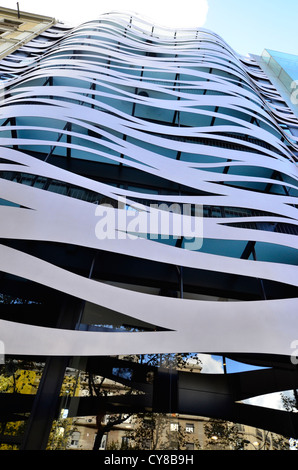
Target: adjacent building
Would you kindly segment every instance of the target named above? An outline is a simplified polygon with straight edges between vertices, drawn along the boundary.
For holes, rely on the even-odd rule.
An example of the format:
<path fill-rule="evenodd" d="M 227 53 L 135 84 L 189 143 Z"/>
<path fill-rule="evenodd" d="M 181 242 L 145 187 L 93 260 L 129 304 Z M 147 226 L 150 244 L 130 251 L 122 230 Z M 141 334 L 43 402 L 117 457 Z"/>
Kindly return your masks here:
<path fill-rule="evenodd" d="M 16 51 L 25 44 L 32 40 L 55 24 L 56 20 L 53 18 L 20 11 L 19 7 L 15 10 L 1 7 L 0 10 L 0 59 Z"/>

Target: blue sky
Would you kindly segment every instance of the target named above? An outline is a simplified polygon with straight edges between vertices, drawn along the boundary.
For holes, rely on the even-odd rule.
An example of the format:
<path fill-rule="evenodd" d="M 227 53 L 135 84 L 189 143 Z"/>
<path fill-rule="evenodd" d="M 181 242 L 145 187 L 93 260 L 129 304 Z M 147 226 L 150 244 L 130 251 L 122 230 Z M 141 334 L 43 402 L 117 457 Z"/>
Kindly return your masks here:
<path fill-rule="evenodd" d="M 228 0 L 208 0 L 208 7 L 207 20 L 204 27 L 211 29 L 222 37 L 232 47 L 238 52 L 242 54 L 252 53 L 260 55 L 264 48 L 290 53 L 298 55 L 298 35 L 297 31 L 298 17 L 298 1 L 296 0 Z"/>

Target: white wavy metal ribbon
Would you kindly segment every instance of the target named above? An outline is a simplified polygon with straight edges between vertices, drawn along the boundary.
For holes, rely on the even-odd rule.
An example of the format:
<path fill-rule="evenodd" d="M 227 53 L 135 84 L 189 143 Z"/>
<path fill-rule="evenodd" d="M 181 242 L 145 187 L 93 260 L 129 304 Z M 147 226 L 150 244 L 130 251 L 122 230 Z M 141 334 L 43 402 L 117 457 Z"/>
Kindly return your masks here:
<path fill-rule="evenodd" d="M 59 26 L 40 37 L 22 48 L 30 57 L 22 63 L 7 57 L 0 62 L 1 71 L 15 75 L 3 87 L 4 94 L 1 106 L 0 149 L 0 198 L 23 207 L 0 205 L 0 238 L 68 243 L 176 265 L 265 279 L 297 286 L 297 263 L 293 254 L 298 245 L 296 235 L 227 225 L 233 223 L 281 223 L 297 227 L 298 172 L 297 167 L 298 140 L 289 130 L 298 131 L 298 122 L 253 59 L 240 57 L 217 35 L 205 29 L 176 32 L 156 28 L 153 35 L 150 25 L 141 19 L 115 13 L 70 30 Z M 290 355 L 298 324 L 296 299 L 226 302 L 168 298 L 122 289 L 79 276 L 26 254 L 0 245 L 0 271 L 25 278 L 134 318 L 160 326 L 168 331 L 157 332 L 113 333 L 69 331 L 39 327 L 0 320 L 0 337 L 8 354 L 88 355 L 166 352 L 245 352 Z M 255 261 L 204 251 L 204 242 L 201 250 L 187 250 L 145 239 L 99 239 L 96 235 L 96 206 L 91 203 L 16 182 L 7 176 L 7 172 L 52 178 L 99 194 L 115 201 L 125 198 L 128 205 L 140 199 L 139 209 L 151 214 L 150 202 L 161 202 L 250 209 L 256 212 L 236 217 L 203 217 L 203 237 L 207 240 L 246 242 L 250 240 L 262 243 L 274 250 L 289 250 L 288 258 L 278 263 L 275 259 Z M 138 188 L 120 188 L 92 180 L 62 169 L 27 154 L 33 152 L 63 157 L 68 150 L 74 158 L 117 165 L 121 164 L 189 188 L 189 195 L 158 194 Z M 192 195 L 193 190 L 204 191 L 205 195 Z M 272 185 L 274 192 L 265 192 L 265 188 Z M 282 174 L 282 180 L 276 179 L 275 174 Z M 186 220 L 185 216 L 178 216 L 177 220 Z"/>

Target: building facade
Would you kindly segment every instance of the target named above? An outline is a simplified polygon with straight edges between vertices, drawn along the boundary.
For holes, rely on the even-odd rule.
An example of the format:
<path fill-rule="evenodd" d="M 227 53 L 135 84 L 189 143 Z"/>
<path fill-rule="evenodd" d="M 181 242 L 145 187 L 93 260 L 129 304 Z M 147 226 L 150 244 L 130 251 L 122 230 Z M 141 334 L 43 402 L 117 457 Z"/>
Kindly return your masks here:
<path fill-rule="evenodd" d="M 72 29 L 58 22 L 0 61 L 2 77 L 0 178 L 1 244 L 1 343 L 4 371 L 8 363 L 27 368 L 29 359 L 42 368 L 41 383 L 35 395 L 1 397 L 2 417 L 7 422 L 24 421 L 24 433 L 17 443 L 23 449 L 47 448 L 53 421 L 57 420 L 67 400 L 68 417 L 93 416 L 119 411 L 173 413 L 223 419 L 297 438 L 298 426 L 295 414 L 245 405 L 240 402 L 254 396 L 298 388 L 296 331 L 297 321 L 297 140 L 298 120 L 293 110 L 286 103 L 255 58 L 238 56 L 216 33 L 203 29 L 169 30 L 152 25 L 135 16 L 113 12 Z M 215 354 L 261 368 L 243 374 L 195 374 L 167 366 L 162 361 L 170 355 L 196 355 L 200 353 Z M 95 394 L 77 396 L 72 387 L 65 396 L 59 392 L 70 369 L 79 381 L 82 373 L 89 375 L 91 392 L 93 374 L 115 379 L 136 392 L 125 396 Z M 155 355 L 163 360 L 152 365 L 147 358 Z"/>
<path fill-rule="evenodd" d="M 144 440 L 140 450 L 163 450 L 167 449 L 174 450 L 194 451 L 203 450 L 228 450 L 233 451 L 239 449 L 235 449 L 235 439 L 230 443 L 226 440 L 218 443 L 219 438 L 215 435 L 209 439 L 206 436 L 205 426 L 211 423 L 208 418 L 196 416 L 181 416 L 175 415 L 167 415 L 162 417 L 163 421 L 157 424 L 162 430 L 162 435 L 158 435 L 158 441 L 153 435 L 153 439 Z M 272 432 L 248 426 L 237 424 L 237 436 L 239 440 L 239 446 L 241 450 L 288 450 L 291 446 L 287 439 Z M 71 434 L 69 440 L 65 442 L 65 447 L 69 450 L 93 450 L 93 446 L 95 441 L 97 432 L 96 419 L 94 416 L 83 417 L 75 418 L 72 424 L 74 429 Z M 108 433 L 103 438 L 100 450 L 129 450 L 138 449 L 139 441 L 136 443 L 132 437 L 136 431 L 137 421 L 130 418 L 128 420 L 118 425 Z"/>
<path fill-rule="evenodd" d="M 0 59 L 17 51 L 20 47 L 24 46 L 27 42 L 31 41 L 56 23 L 56 19 L 21 11 L 18 7 L 16 10 L 0 7 Z"/>

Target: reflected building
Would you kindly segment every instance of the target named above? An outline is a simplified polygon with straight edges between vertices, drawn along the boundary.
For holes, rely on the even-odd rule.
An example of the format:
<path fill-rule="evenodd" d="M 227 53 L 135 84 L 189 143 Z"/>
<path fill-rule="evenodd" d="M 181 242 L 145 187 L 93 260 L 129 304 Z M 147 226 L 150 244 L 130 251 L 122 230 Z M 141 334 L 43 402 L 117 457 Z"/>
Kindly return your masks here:
<path fill-rule="evenodd" d="M 16 10 L 0 7 L 0 59 L 9 55 L 16 51 L 30 41 L 34 40 L 38 36 L 56 23 L 55 18 L 48 17 L 24 12 L 20 12 L 19 8 Z M 27 54 L 23 54 L 24 60 Z M 9 78 L 9 76 L 5 76 L 5 78 Z"/>
<path fill-rule="evenodd" d="M 239 56 L 218 34 L 202 28 L 181 30 L 164 29 L 126 13 L 112 13 L 73 28 L 55 21 L 44 31 L 0 60 L 2 82 L 0 179 L 1 242 L 0 246 L 1 294 L 1 343 L 4 354 L 3 375 L 37 363 L 43 371 L 37 393 L 1 394 L 0 406 L 4 422 L 24 422 L 24 433 L 15 444 L 22 449 L 46 449 L 52 427 L 63 409 L 74 418 L 120 412 L 140 413 L 144 411 L 218 418 L 296 438 L 298 434 L 297 414 L 246 405 L 240 401 L 259 395 L 296 389 L 298 384 L 295 334 L 297 323 L 297 137 L 298 121 L 295 112 L 267 74 L 263 58 Z M 164 358 L 173 355 L 214 354 L 260 368 L 237 374 L 196 374 L 163 364 Z M 136 393 L 124 396 L 91 394 L 93 376 L 102 376 L 132 389 Z M 89 395 L 76 395 L 77 387 L 64 388 L 70 370 L 79 384 L 82 374 L 89 376 Z M 162 361 L 147 362 L 152 354 Z"/>
<path fill-rule="evenodd" d="M 217 443 L 217 435 L 207 439 L 205 427 L 211 422 L 208 418 L 197 416 L 187 416 L 174 414 L 163 417 L 162 429 L 163 433 L 159 438 L 158 442 L 149 439 L 143 442 L 142 450 L 164 450 L 164 445 L 167 449 L 192 451 L 205 450 L 235 450 L 235 442 L 227 443 Z M 264 430 L 243 425 L 237 424 L 237 435 L 241 444 L 241 450 L 289 450 L 289 443 L 286 438 Z M 92 416 L 75 418 L 73 421 L 74 430 L 71 434 L 70 438 L 66 445 L 66 449 L 75 451 L 80 450 L 93 450 L 93 445 L 97 434 L 96 418 Z M 133 435 L 137 422 L 130 418 L 125 422 L 118 425 L 104 436 L 99 450 L 133 450 L 137 443 L 129 436 Z M 180 438 L 176 435 L 180 432 Z"/>
<path fill-rule="evenodd" d="M 296 55 L 265 49 L 261 55 L 261 59 L 265 62 L 272 73 L 284 88 L 289 97 L 292 95 L 297 84 L 298 78 L 298 56 Z M 297 98 L 291 100 L 292 104 L 297 104 Z"/>

